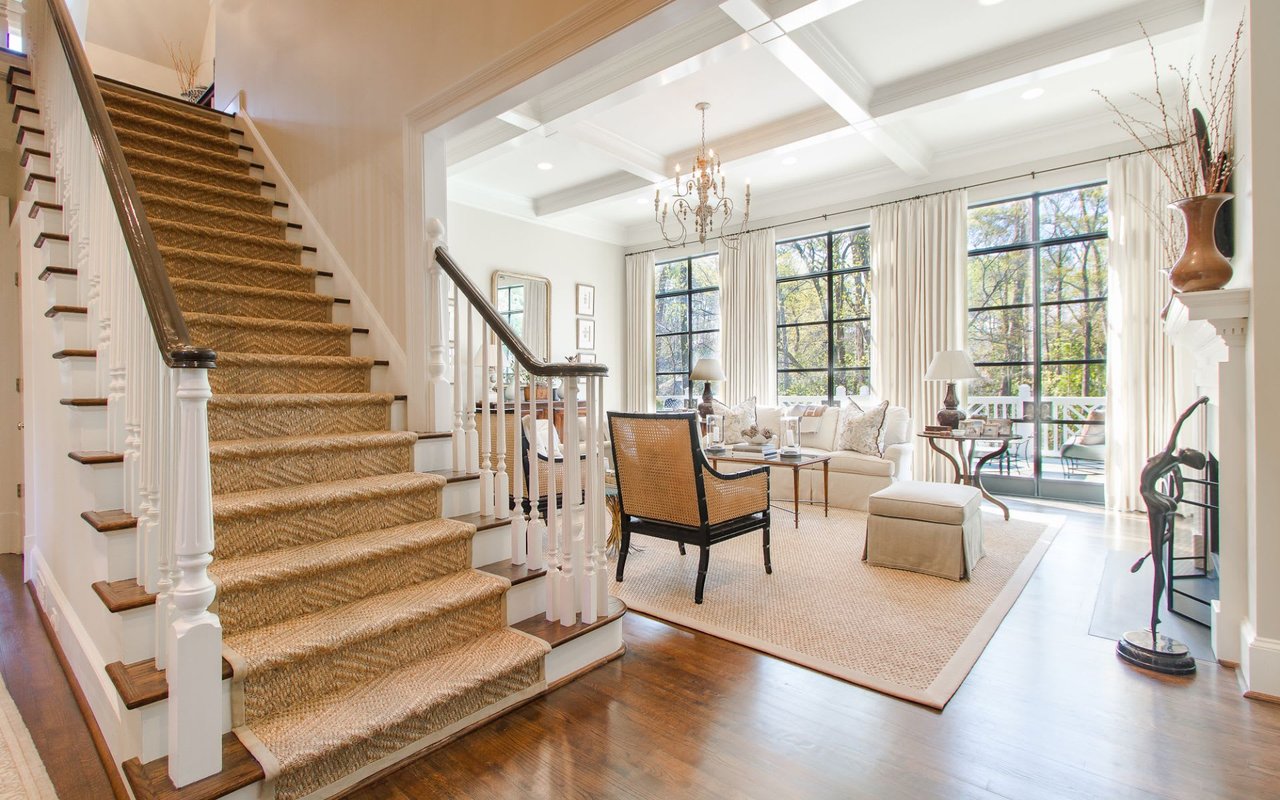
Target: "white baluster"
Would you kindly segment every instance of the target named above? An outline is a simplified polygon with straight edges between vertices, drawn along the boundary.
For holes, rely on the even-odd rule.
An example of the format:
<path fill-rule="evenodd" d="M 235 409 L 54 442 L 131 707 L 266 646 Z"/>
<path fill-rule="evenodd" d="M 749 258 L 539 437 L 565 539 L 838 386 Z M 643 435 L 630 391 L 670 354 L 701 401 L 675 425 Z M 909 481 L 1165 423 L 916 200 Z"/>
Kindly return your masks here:
<path fill-rule="evenodd" d="M 608 565 L 606 554 L 606 543 L 612 516 L 607 513 L 604 478 L 607 471 L 609 446 L 606 442 L 609 436 L 604 399 L 604 377 L 593 378 L 597 386 L 596 396 L 597 404 L 596 408 L 589 412 L 595 415 L 597 423 L 597 444 L 598 450 L 596 460 L 598 479 L 593 480 L 599 499 L 596 507 L 597 519 L 595 532 L 596 536 L 592 551 L 596 567 L 596 605 L 598 617 L 607 616 L 609 592 Z"/>
<path fill-rule="evenodd" d="M 510 488 L 507 464 L 507 449 L 509 426 L 506 410 L 503 347 L 499 340 L 496 350 L 496 423 L 498 427 L 496 439 L 496 468 L 493 491 L 496 517 L 503 520 L 511 518 Z M 523 559 L 515 561 L 513 552 L 513 563 L 523 563 Z"/>
<path fill-rule="evenodd" d="M 479 414 L 480 474 L 479 481 L 481 505 L 481 515 L 489 517 L 495 516 L 494 475 L 491 454 L 493 445 L 492 436 L 492 410 L 489 391 L 489 370 L 491 365 L 489 340 L 490 336 L 488 325 L 481 321 L 481 385 L 479 395 L 479 410 L 475 413 Z"/>
<path fill-rule="evenodd" d="M 465 369 L 464 424 L 465 428 L 466 474 L 478 474 L 478 437 L 475 421 L 476 398 L 475 385 L 475 366 L 472 362 L 474 351 L 474 309 L 468 301 L 466 319 L 466 349 L 460 353 L 455 346 L 455 359 L 460 357 Z M 461 302 L 462 298 L 460 294 L 457 299 Z"/>
<path fill-rule="evenodd" d="M 560 571 L 562 564 L 559 548 L 559 513 L 556 500 L 556 477 L 554 412 L 551 381 L 548 377 L 545 403 L 547 427 L 546 496 L 545 516 L 547 527 L 547 554 L 546 561 L 548 594 L 546 612 L 546 619 L 553 621 L 559 618 L 559 600 L 561 588 Z M 531 455 L 531 460 L 538 457 L 536 452 Z M 538 428 L 536 417 L 533 427 Z"/>
<path fill-rule="evenodd" d="M 462 393 L 463 389 L 462 370 L 465 359 L 461 356 L 462 341 L 461 336 L 461 295 L 456 286 L 452 288 L 453 342 L 453 426 L 452 431 L 453 469 L 456 473 L 464 471 L 466 466 L 466 442 L 463 416 L 464 406 Z"/>
<path fill-rule="evenodd" d="M 179 579 L 172 593 L 175 610 L 169 641 L 168 755 L 170 780 L 179 788 L 222 770 L 221 747 L 222 696 L 221 685 L 221 628 L 219 618 L 208 610 L 217 591 L 207 572 L 214 546 L 208 442 L 207 401 L 211 395 L 207 372 L 200 369 L 179 369 L 177 377 L 178 444 L 175 468 L 177 475 L 177 524 L 174 553 Z"/>
<path fill-rule="evenodd" d="M 546 563 L 545 556 L 546 529 L 539 508 L 541 466 L 537 458 L 538 444 L 536 419 L 537 415 L 537 377 L 530 373 L 528 383 L 530 400 L 529 415 L 532 424 L 529 432 L 530 442 L 527 457 L 522 454 L 520 458 L 527 460 L 528 470 L 528 490 L 527 495 L 530 506 L 526 540 L 527 562 L 531 570 L 542 569 Z M 523 414 L 519 419 L 523 431 Z"/>
<path fill-rule="evenodd" d="M 583 572 L 583 552 L 582 548 L 580 494 L 581 489 L 580 456 L 581 447 L 578 426 L 578 385 L 576 377 L 568 376 L 562 379 L 562 390 L 564 409 L 563 457 L 564 475 L 562 490 L 562 544 L 559 607 L 560 624 L 567 626 L 575 624 L 578 600 L 577 583 Z"/>
<path fill-rule="evenodd" d="M 511 458 L 512 464 L 509 493 L 514 507 L 510 519 L 512 543 L 512 563 L 518 565 L 524 564 L 528 562 L 526 539 L 529 534 L 529 524 L 523 505 L 525 495 L 522 447 L 522 409 L 523 401 L 521 393 L 520 364 L 513 358 L 513 410 L 511 426 L 512 438 Z M 504 449 L 508 436 L 505 430 L 502 439 Z M 502 458 L 504 464 L 506 456 L 504 451 Z"/>
<path fill-rule="evenodd" d="M 584 566 L 579 588 L 581 616 L 585 623 L 598 617 L 597 599 L 595 591 L 597 566 L 594 556 L 598 519 L 597 508 L 601 499 L 596 491 L 598 464 L 596 456 L 598 449 L 598 421 L 595 415 L 598 400 L 596 379 L 586 378 L 586 475 L 585 508 L 582 527 L 583 532 Z"/>
<path fill-rule="evenodd" d="M 156 592 L 156 667 L 165 670 L 168 657 L 167 638 L 174 615 L 172 591 L 177 578 L 177 569 L 174 563 L 175 495 L 176 470 L 167 468 L 160 471 L 158 484 L 160 496 L 158 526 L 158 580 Z M 177 439 L 175 432 L 176 418 L 174 411 L 176 403 L 176 392 L 172 381 L 173 371 L 161 363 L 156 389 L 160 399 L 157 451 L 165 458 L 175 451 Z"/>

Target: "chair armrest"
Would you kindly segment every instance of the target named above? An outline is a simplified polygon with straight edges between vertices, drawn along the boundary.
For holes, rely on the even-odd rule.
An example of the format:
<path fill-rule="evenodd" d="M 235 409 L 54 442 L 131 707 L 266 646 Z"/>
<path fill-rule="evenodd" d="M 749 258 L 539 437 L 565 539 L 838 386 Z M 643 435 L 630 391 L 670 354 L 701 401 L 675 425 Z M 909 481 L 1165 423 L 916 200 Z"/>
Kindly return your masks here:
<path fill-rule="evenodd" d="M 721 475 L 709 469 L 704 470 L 704 486 L 709 524 L 717 524 L 767 510 L 769 503 L 769 471 L 766 466 L 726 475 Z"/>

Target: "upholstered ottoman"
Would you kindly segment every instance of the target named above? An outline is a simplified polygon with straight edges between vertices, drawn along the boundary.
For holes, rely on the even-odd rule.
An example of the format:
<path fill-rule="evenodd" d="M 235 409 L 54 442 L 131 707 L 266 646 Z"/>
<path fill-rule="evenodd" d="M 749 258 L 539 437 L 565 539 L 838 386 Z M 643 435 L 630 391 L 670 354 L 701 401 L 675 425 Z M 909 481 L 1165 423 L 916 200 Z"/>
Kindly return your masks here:
<path fill-rule="evenodd" d="M 967 580 L 976 564 L 984 556 L 979 490 L 966 485 L 908 481 L 899 481 L 872 494 L 869 499 L 869 515 L 863 560 L 872 565 L 913 571 L 954 580 Z"/>

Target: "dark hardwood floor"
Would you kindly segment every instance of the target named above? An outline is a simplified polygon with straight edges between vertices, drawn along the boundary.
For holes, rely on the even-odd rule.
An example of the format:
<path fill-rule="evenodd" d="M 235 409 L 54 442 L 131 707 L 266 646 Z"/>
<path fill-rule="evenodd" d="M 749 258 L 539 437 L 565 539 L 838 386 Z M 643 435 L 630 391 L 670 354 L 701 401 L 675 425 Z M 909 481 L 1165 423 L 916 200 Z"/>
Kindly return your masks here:
<path fill-rule="evenodd" d="M 0 555 L 0 672 L 43 760 L 58 796 L 64 800 L 108 800 L 114 796 L 110 782 L 95 749 L 90 733 L 40 621 L 35 603 L 22 580 L 22 560 L 19 555 Z"/>
<path fill-rule="evenodd" d="M 1140 550 L 1145 526 L 1140 518 L 1015 503 L 1015 508 L 1067 514 L 1070 520 L 964 684 L 942 713 L 883 696 L 721 640 L 630 613 L 623 619 L 628 655 L 349 795 L 362 800 L 445 798 L 1019 798 L 1280 798 L 1280 706 L 1242 699 L 1233 671 L 1205 661 L 1191 679 L 1160 679 L 1130 668 L 1114 656 L 1114 643 L 1086 633 L 1107 550 Z M 37 651 L 43 634 L 38 625 L 14 633 L 10 609 L 29 601 L 12 573 L 17 559 L 4 556 L 0 666 L 13 689 L 9 671 L 24 669 L 11 650 Z M 64 799 L 110 797 L 76 785 L 94 764 L 90 746 L 68 748 L 35 738 Z M 54 728 L 81 729 L 73 706 L 57 711 L 57 687 L 52 685 Z M 45 716 L 45 688 L 32 686 L 18 706 Z M 40 685 L 54 682 L 44 667 Z"/>

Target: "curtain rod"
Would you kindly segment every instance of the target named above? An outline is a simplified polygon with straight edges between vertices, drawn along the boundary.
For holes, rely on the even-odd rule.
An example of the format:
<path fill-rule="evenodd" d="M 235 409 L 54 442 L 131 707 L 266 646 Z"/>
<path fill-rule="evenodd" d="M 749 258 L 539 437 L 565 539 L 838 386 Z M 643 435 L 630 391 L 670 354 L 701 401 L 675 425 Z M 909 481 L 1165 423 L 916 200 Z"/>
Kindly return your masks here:
<path fill-rule="evenodd" d="M 989 180 L 963 186 L 877 203 L 824 213 L 782 223 L 776 227 L 783 225 L 793 225 L 816 220 L 826 220 L 831 217 L 878 208 L 912 200 L 916 200 L 956 191 L 973 189 L 1028 177 L 1034 179 L 1037 175 L 1105 162 L 1118 158 L 1166 149 L 1174 145 L 1165 145 L 1144 149 L 1067 164 Z M 624 256 L 634 255 L 665 250 L 678 249 L 676 245 L 668 245 L 644 250 L 625 252 Z M 751 233 L 767 229 L 766 227 L 748 229 L 742 233 Z M 711 237 L 712 241 L 720 239 L 722 235 Z"/>

